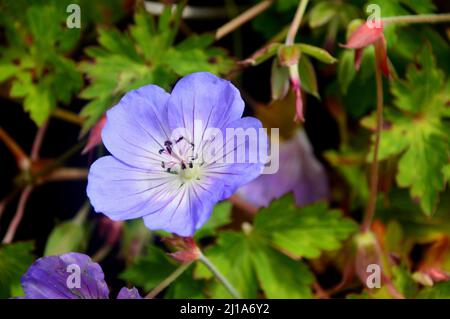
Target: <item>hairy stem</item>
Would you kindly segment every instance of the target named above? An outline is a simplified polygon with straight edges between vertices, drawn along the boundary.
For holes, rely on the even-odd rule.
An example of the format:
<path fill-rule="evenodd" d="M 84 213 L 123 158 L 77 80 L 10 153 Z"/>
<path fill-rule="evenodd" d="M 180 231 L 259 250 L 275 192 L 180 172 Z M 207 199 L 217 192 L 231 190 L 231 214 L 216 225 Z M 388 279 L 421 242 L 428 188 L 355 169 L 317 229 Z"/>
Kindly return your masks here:
<path fill-rule="evenodd" d="M 191 262 L 187 262 L 182 264 L 171 274 L 159 284 L 151 291 L 147 294 L 145 298 L 148 299 L 152 299 L 156 297 L 156 296 L 173 282 L 182 274 L 183 274 L 186 269 L 193 263 Z"/>
<path fill-rule="evenodd" d="M 213 274 L 217 280 L 221 283 L 232 296 L 237 299 L 242 299 L 242 298 L 239 293 L 229 282 L 220 272 L 216 267 L 207 257 L 202 254 L 200 254 L 199 259 Z"/>
<path fill-rule="evenodd" d="M 368 204 L 366 210 L 365 217 L 361 228 L 363 232 L 370 229 L 375 213 L 377 195 L 378 191 L 379 170 L 378 155 L 380 141 L 383 121 L 383 87 L 381 69 L 380 71 L 378 57 L 375 66 L 375 67 L 377 98 L 376 123 L 375 140 L 373 152 L 373 159 L 371 164 L 370 177 L 370 194 Z"/>
<path fill-rule="evenodd" d="M 218 40 L 222 38 L 233 31 L 238 28 L 245 23 L 249 21 L 258 15 L 263 12 L 271 6 L 274 0 L 266 0 L 259 3 L 245 11 L 241 14 L 236 17 L 219 28 L 217 30 L 215 35 L 215 39 Z"/>
<path fill-rule="evenodd" d="M 8 244 L 12 242 L 13 240 L 18 227 L 23 217 L 27 201 L 33 189 L 33 186 L 26 186 L 22 192 L 19 201 L 17 209 L 15 214 L 11 222 L 8 227 L 7 231 L 2 241 L 3 244 Z"/>
<path fill-rule="evenodd" d="M 40 127 L 39 127 L 37 132 L 32 146 L 31 155 L 30 157 L 32 161 L 35 161 L 39 159 L 39 155 L 42 144 L 48 125 L 48 121 L 47 121 Z"/>
<path fill-rule="evenodd" d="M 46 183 L 50 182 L 75 181 L 88 179 L 87 178 L 88 174 L 88 170 L 84 168 L 75 168 L 64 167 L 56 169 L 43 178 L 42 182 Z"/>
<path fill-rule="evenodd" d="M 23 150 L 11 136 L 1 127 L 0 128 L 0 141 L 4 141 L 3 142 L 13 155 L 15 157 L 17 165 L 22 169 L 28 169 L 29 167 L 30 162 L 27 155 L 26 154 Z"/>
<path fill-rule="evenodd" d="M 443 14 L 432 14 L 414 15 L 398 16 L 382 18 L 382 21 L 386 24 L 409 24 L 432 23 L 441 23 L 450 22 L 450 13 Z"/>
<path fill-rule="evenodd" d="M 295 38 L 301 23 L 304 14 L 309 1 L 310 0 L 301 0 L 299 4 L 293 20 L 289 29 L 285 42 L 286 45 L 291 45 L 295 43 Z"/>

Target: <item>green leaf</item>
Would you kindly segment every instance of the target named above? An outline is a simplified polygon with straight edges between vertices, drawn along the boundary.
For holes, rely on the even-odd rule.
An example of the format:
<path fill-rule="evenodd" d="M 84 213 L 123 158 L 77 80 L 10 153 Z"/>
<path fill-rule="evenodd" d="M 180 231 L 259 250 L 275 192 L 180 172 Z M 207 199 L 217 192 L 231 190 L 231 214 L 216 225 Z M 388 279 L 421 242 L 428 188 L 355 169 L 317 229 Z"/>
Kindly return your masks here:
<path fill-rule="evenodd" d="M 15 73 L 19 71 L 19 69 L 16 65 L 12 64 L 0 64 L 0 82 L 7 80 L 15 75 Z"/>
<path fill-rule="evenodd" d="M 128 267 L 125 271 L 120 274 L 120 278 L 136 286 L 141 287 L 147 291 L 149 291 L 158 285 L 163 280 L 171 274 L 177 267 L 176 263 L 167 256 L 164 251 L 152 245 L 148 248 L 147 254 L 137 259 L 135 263 Z"/>
<path fill-rule="evenodd" d="M 205 287 L 205 280 L 195 280 L 193 277 L 193 271 L 188 269 L 175 281 L 168 287 L 168 291 L 164 296 L 164 298 L 179 299 L 205 299 L 206 297 L 203 292 Z"/>
<path fill-rule="evenodd" d="M 54 228 L 50 234 L 46 244 L 44 255 L 46 256 L 57 255 L 70 252 L 77 252 L 82 251 L 86 243 L 88 235 L 87 234 L 88 230 L 86 225 L 77 221 L 72 220 L 62 223 Z"/>
<path fill-rule="evenodd" d="M 418 294 L 417 299 L 450 299 L 450 281 L 446 281 L 446 282 L 437 283 L 432 287 L 426 288 L 424 289 Z"/>
<path fill-rule="evenodd" d="M 413 279 L 407 268 L 404 266 L 397 266 L 392 268 L 393 278 L 393 283 L 399 292 L 408 299 L 413 298 L 417 293 L 418 289 L 418 285 Z"/>
<path fill-rule="evenodd" d="M 320 97 L 318 90 L 318 85 L 317 80 L 316 73 L 313 66 L 311 62 L 307 56 L 302 56 L 299 61 L 299 73 L 301 82 L 301 86 L 303 90 L 319 99 Z"/>
<path fill-rule="evenodd" d="M 379 159 L 383 160 L 392 156 L 400 156 L 396 178 L 399 187 L 408 187 L 412 198 L 417 199 L 424 213 L 430 215 L 435 212 L 439 199 L 439 193 L 444 189 L 445 179 L 443 171 L 444 167 L 449 164 L 449 138 L 450 126 L 449 121 L 450 117 L 447 104 L 450 100 L 443 72 L 436 68 L 434 58 L 429 46 L 425 46 L 418 58 L 420 68 L 415 65 L 410 65 L 407 70 L 405 80 L 400 80 L 392 83 L 391 91 L 395 98 L 394 102 L 397 109 L 386 111 L 386 122 L 390 124 L 387 129 L 382 131 L 379 153 Z"/>
<path fill-rule="evenodd" d="M 69 103 L 74 93 L 80 89 L 83 83 L 82 78 L 74 63 L 66 57 L 74 48 L 80 38 L 81 29 L 70 29 L 66 27 L 65 21 L 67 17 L 65 10 L 70 1 L 28 1 L 15 4 L 9 2 L 1 7 L 0 22 L 5 29 L 7 48 L 0 53 L 0 81 L 12 78 L 11 89 L 9 93 L 11 97 L 20 97 L 23 102 L 23 109 L 30 113 L 31 118 L 39 125 L 46 121 L 56 107 L 57 103 Z"/>
<path fill-rule="evenodd" d="M 254 247 L 251 246 L 251 242 L 243 233 L 227 232 L 220 233 L 220 234 L 216 245 L 205 252 L 207 256 L 212 262 L 230 282 L 242 295 L 245 298 L 256 298 L 258 284 L 252 262 L 252 255 Z M 214 282 L 209 293 L 214 298 L 231 298 L 231 296 L 225 288 L 219 282 Z M 202 264 L 198 264 L 195 274 L 196 278 L 208 279 L 213 277 L 208 269 Z"/>
<path fill-rule="evenodd" d="M 275 58 L 272 63 L 271 74 L 271 96 L 273 100 L 280 100 L 284 98 L 287 94 L 289 89 L 289 69 L 279 64 L 278 58 Z"/>
<path fill-rule="evenodd" d="M 341 241 L 346 239 L 357 230 L 357 226 L 352 220 L 343 218 L 340 211 L 336 210 L 330 210 L 325 203 L 320 203 L 300 208 L 296 208 L 291 195 L 282 198 L 274 202 L 267 208 L 261 210 L 255 218 L 255 227 L 258 231 L 263 233 L 277 247 L 297 258 L 303 257 L 312 258 L 318 257 L 323 250 L 335 250 L 339 248 Z"/>
<path fill-rule="evenodd" d="M 447 182 L 450 183 L 450 164 L 445 165 L 442 171 Z"/>
<path fill-rule="evenodd" d="M 314 280 L 314 278 L 307 266 L 303 263 L 293 260 L 285 255 L 273 249 L 268 245 L 262 245 L 252 253 L 253 265 L 255 269 L 258 280 L 267 298 L 312 298 L 311 286 Z"/>
<path fill-rule="evenodd" d="M 225 74 L 230 70 L 233 64 L 224 50 L 211 46 L 213 39 L 212 35 L 190 36 L 178 44 L 173 44 L 177 31 L 181 12 L 181 6 L 177 6 L 177 10 L 173 11 L 171 6 L 166 6 L 155 27 L 155 19 L 142 10 L 135 13 L 133 25 L 125 32 L 121 32 L 115 29 L 99 29 L 99 47 L 85 49 L 86 53 L 93 58 L 93 62 L 82 61 L 80 68 L 90 80 L 89 86 L 81 92 L 80 97 L 91 100 L 80 113 L 87 118 L 83 128 L 83 132 L 87 131 L 103 114 L 108 108 L 112 106 L 128 91 L 150 84 L 154 84 L 168 90 L 178 77 L 194 72 L 203 71 L 208 71 L 215 74 Z"/>
<path fill-rule="evenodd" d="M 30 242 L 21 242 L 17 243 L 0 246 L 0 298 L 8 298 L 12 296 L 13 289 L 20 284 L 21 277 L 32 263 L 34 258 L 31 253 L 33 249 L 33 244 Z"/>
<path fill-rule="evenodd" d="M 340 88 L 342 93 L 346 94 L 349 86 L 355 77 L 356 73 L 354 62 L 354 54 L 355 54 L 353 50 L 345 50 L 342 54 L 339 61 L 337 68 L 337 77 Z"/>
<path fill-rule="evenodd" d="M 217 229 L 230 223 L 231 221 L 231 214 L 232 206 L 231 202 L 227 201 L 223 201 L 215 206 L 211 215 L 208 221 L 200 229 L 196 231 L 195 235 L 195 239 L 197 240 L 205 237 L 209 237 L 215 235 Z"/>
<path fill-rule="evenodd" d="M 329 53 L 325 50 L 318 47 L 307 44 L 295 44 L 300 48 L 301 52 L 314 58 L 320 61 L 325 63 L 330 64 L 337 62 L 337 59 L 335 58 Z"/>
<path fill-rule="evenodd" d="M 340 247 L 340 242 L 350 236 L 357 228 L 355 223 L 342 217 L 339 212 L 330 210 L 323 204 L 318 204 L 299 209 L 295 207 L 292 196 L 286 196 L 276 201 L 258 213 L 253 226 L 245 223 L 243 227 L 243 232 L 224 232 L 220 234 L 216 244 L 205 251 L 206 255 L 220 271 L 245 298 L 255 298 L 260 287 L 267 298 L 312 298 L 311 285 L 314 277 L 303 262 L 297 260 L 299 256 L 312 257 L 318 257 L 321 250 L 333 250 Z M 209 293 L 213 298 L 228 298 L 232 296 L 218 283 L 213 280 Z M 204 265 L 198 264 L 195 273 L 196 278 L 211 279 L 212 275 Z"/>
<path fill-rule="evenodd" d="M 333 3 L 323 2 L 319 2 L 313 7 L 312 8 L 309 15 L 309 26 L 312 28 L 316 28 L 322 26 L 330 21 L 336 14 L 336 5 Z"/>

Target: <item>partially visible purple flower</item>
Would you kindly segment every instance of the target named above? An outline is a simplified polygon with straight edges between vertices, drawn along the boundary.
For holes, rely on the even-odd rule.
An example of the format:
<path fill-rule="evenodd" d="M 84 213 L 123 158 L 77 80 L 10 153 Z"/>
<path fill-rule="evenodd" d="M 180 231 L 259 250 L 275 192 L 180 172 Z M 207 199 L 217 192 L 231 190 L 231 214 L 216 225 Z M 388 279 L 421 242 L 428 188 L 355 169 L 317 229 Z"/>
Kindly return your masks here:
<path fill-rule="evenodd" d="M 129 289 L 125 287 L 123 287 L 120 291 L 117 297 L 117 299 L 142 299 L 137 289 L 133 287 L 134 288 Z"/>
<path fill-rule="evenodd" d="M 324 169 L 320 162 L 315 158 L 312 147 L 304 131 L 300 129 L 293 138 L 280 144 L 280 152 L 279 169 L 277 173 L 270 175 L 262 175 L 250 183 L 240 188 L 238 194 L 251 204 L 258 207 L 267 207 L 273 199 L 277 199 L 290 192 L 294 193 L 296 204 L 299 206 L 303 206 L 319 200 L 327 200 L 329 196 L 329 186 L 327 177 Z"/>
<path fill-rule="evenodd" d="M 43 257 L 34 262 L 22 277 L 21 283 L 26 299 L 109 299 L 109 290 L 104 278 L 104 274 L 99 264 L 92 261 L 89 256 L 79 253 L 67 253 L 62 255 Z M 140 299 L 139 293 L 134 287 L 131 291 L 123 287 L 119 294 L 120 299 Z M 79 283 L 77 276 L 79 273 Z"/>
<path fill-rule="evenodd" d="M 258 129 L 262 127 L 260 121 L 251 117 L 241 118 L 244 108 L 244 103 L 238 91 L 229 81 L 223 80 L 209 73 L 200 72 L 186 76 L 177 83 L 170 95 L 157 86 L 149 85 L 126 94 L 119 103 L 107 112 L 107 121 L 102 133 L 102 140 L 112 155 L 100 158 L 91 167 L 88 179 L 87 193 L 96 212 L 103 213 L 113 220 L 123 220 L 143 217 L 146 226 L 152 230 L 161 229 L 183 236 L 190 236 L 207 221 L 215 204 L 219 201 L 229 197 L 241 186 L 249 182 L 261 174 L 266 159 L 260 156 L 257 163 L 247 161 L 247 157 L 239 159 L 242 163 L 222 163 L 223 156 L 204 162 L 204 153 L 211 149 L 215 137 L 205 133 L 206 129 L 216 128 L 225 137 L 227 128 Z M 249 154 L 256 151 L 246 141 L 235 146 L 233 151 L 240 150 L 239 154 Z M 234 139 L 220 142 L 222 150 L 234 143 Z M 214 149 L 220 154 L 221 150 L 215 149 L 218 143 L 214 143 Z M 261 143 L 267 143 L 267 135 Z"/>

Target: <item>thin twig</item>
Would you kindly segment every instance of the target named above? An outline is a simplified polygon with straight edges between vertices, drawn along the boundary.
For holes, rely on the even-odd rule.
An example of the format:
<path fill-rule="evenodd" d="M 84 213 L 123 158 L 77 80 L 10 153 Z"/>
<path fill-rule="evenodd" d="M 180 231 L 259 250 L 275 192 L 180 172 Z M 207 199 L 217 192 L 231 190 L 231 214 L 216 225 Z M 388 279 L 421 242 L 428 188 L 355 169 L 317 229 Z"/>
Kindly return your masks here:
<path fill-rule="evenodd" d="M 29 168 L 30 163 L 29 159 L 27 155 L 14 139 L 1 127 L 0 128 L 0 140 L 3 141 L 7 148 L 8 148 L 15 158 L 17 163 L 18 167 L 24 170 Z"/>
<path fill-rule="evenodd" d="M 375 141 L 373 153 L 373 159 L 371 164 L 370 181 L 370 195 L 368 203 L 366 210 L 365 217 L 361 229 L 363 231 L 368 231 L 370 228 L 375 214 L 376 202 L 378 191 L 379 169 L 378 156 L 383 120 L 383 90 L 382 75 L 381 71 L 379 67 L 379 61 L 380 57 L 376 57 L 375 70 L 376 81 L 377 99 L 376 124 Z"/>
<path fill-rule="evenodd" d="M 39 127 L 37 132 L 33 143 L 30 157 L 32 161 L 35 161 L 39 159 L 39 155 L 42 144 L 48 125 L 48 121 L 47 121 L 40 127 Z"/>
<path fill-rule="evenodd" d="M 386 24 L 410 24 L 433 23 L 443 23 L 450 22 L 450 13 L 446 13 L 442 14 L 432 14 L 414 15 L 398 16 L 382 18 L 382 21 Z"/>
<path fill-rule="evenodd" d="M 52 115 L 56 118 L 63 120 L 67 122 L 82 126 L 84 122 L 84 118 L 73 112 L 59 108 L 56 108 Z"/>
<path fill-rule="evenodd" d="M 108 243 L 105 243 L 105 244 L 101 246 L 101 248 L 97 250 L 95 254 L 92 256 L 92 260 L 98 263 L 99 263 L 111 252 L 113 247 Z"/>
<path fill-rule="evenodd" d="M 285 42 L 286 45 L 291 45 L 295 43 L 295 38 L 302 21 L 303 16 L 305 12 L 309 0 L 301 0 L 298 7 L 293 20 L 289 29 Z"/>
<path fill-rule="evenodd" d="M 183 274 L 186 269 L 193 263 L 191 262 L 187 262 L 182 264 L 171 274 L 159 284 L 151 291 L 147 294 L 145 298 L 147 299 L 151 299 L 155 298 L 158 294 L 166 288 L 173 282 L 182 274 Z"/>
<path fill-rule="evenodd" d="M 272 4 L 274 0 L 266 0 L 259 3 L 245 11 L 241 14 L 236 17 L 219 28 L 217 30 L 215 35 L 215 39 L 218 40 L 222 38 L 233 31 L 241 26 L 269 8 Z"/>
<path fill-rule="evenodd" d="M 27 201 L 33 189 L 33 186 L 26 186 L 22 192 L 19 201 L 17 209 L 12 221 L 11 222 L 8 227 L 6 234 L 3 239 L 2 242 L 3 244 L 7 244 L 11 243 L 14 238 L 15 234 L 20 223 L 23 217 Z"/>
<path fill-rule="evenodd" d="M 73 168 L 63 167 L 55 170 L 43 178 L 42 182 L 46 183 L 49 182 L 56 182 L 69 181 L 84 180 L 87 178 L 88 174 L 88 170 L 84 168 Z"/>

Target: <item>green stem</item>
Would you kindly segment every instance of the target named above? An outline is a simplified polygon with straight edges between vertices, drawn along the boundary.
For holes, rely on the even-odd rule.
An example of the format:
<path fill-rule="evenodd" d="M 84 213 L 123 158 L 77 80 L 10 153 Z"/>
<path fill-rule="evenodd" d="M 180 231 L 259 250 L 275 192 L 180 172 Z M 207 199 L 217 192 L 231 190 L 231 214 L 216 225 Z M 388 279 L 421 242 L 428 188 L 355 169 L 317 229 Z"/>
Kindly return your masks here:
<path fill-rule="evenodd" d="M 310 0 L 301 0 L 298 7 L 295 15 L 288 32 L 285 42 L 286 45 L 291 45 L 295 43 L 295 38 L 301 23 L 304 14 L 309 1 Z"/>
<path fill-rule="evenodd" d="M 239 293 L 229 282 L 220 272 L 216 267 L 207 257 L 202 254 L 200 254 L 199 259 L 214 275 L 216 278 L 226 289 L 234 298 L 238 299 L 242 299 L 242 298 Z"/>
<path fill-rule="evenodd" d="M 176 270 L 165 279 L 156 287 L 146 295 L 145 299 L 152 299 L 156 297 L 156 296 L 173 282 L 182 274 L 183 274 L 186 269 L 193 263 L 191 262 L 188 262 L 181 264 Z"/>
<path fill-rule="evenodd" d="M 406 24 L 429 23 L 441 23 L 450 22 L 450 13 L 446 13 L 442 14 L 432 14 L 414 15 L 398 16 L 382 18 L 383 22 L 386 24 Z"/>

